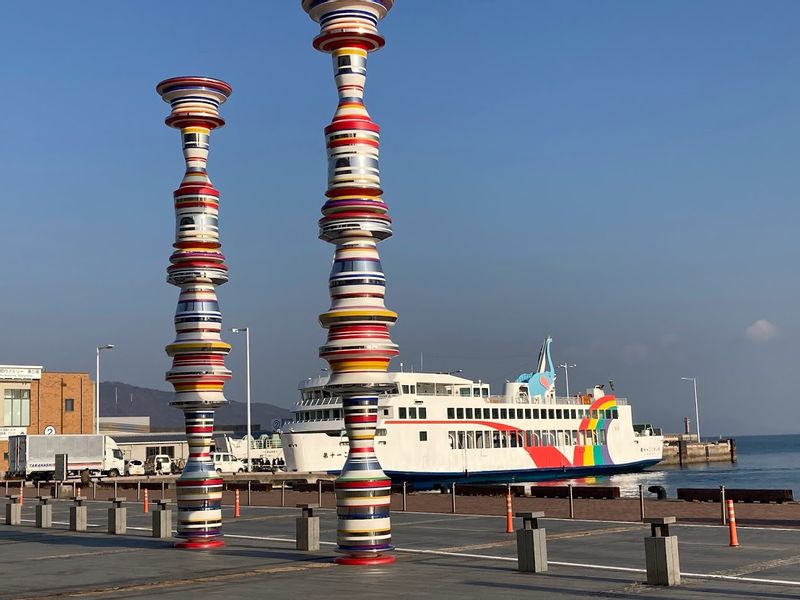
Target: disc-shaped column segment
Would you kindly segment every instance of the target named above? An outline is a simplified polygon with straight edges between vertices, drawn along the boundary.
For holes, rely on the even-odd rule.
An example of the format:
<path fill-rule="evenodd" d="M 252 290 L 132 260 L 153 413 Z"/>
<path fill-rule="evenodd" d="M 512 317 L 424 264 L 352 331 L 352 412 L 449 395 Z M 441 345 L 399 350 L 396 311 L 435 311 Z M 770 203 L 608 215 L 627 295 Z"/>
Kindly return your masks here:
<path fill-rule="evenodd" d="M 176 397 L 170 404 L 184 411 L 189 458 L 177 483 L 178 509 L 178 537 L 184 538 L 177 546 L 187 548 L 208 548 L 221 546 L 221 511 L 222 479 L 214 469 L 210 454 L 215 408 L 227 402 L 222 389 L 231 374 L 223 362 L 231 347 L 221 339 L 222 317 L 215 288 L 228 280 L 225 258 L 220 249 L 219 221 L 220 195 L 209 179 L 206 168 L 211 130 L 224 125 L 218 109 L 231 94 L 231 87 L 223 81 L 202 77 L 179 77 L 162 81 L 156 90 L 173 109 L 165 121 L 168 126 L 180 129 L 185 166 L 184 176 L 178 189 L 173 193 L 176 219 L 176 234 L 166 280 L 181 289 L 175 315 L 176 339 L 165 348 L 173 363 L 165 378 L 174 386 Z"/>

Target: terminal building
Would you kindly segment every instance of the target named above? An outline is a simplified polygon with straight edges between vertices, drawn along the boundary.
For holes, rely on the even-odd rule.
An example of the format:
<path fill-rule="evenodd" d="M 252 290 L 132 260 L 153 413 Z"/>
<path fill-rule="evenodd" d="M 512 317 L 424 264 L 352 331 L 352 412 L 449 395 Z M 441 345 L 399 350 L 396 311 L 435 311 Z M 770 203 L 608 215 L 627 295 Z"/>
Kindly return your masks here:
<path fill-rule="evenodd" d="M 2 423 L 0 427 L 0 471 L 5 472 L 8 467 L 8 438 L 12 435 L 28 434 L 33 435 L 75 434 L 94 434 L 94 406 L 95 390 L 94 383 L 87 372 L 61 372 L 47 371 L 41 366 L 0 365 L 0 398 L 2 402 Z"/>

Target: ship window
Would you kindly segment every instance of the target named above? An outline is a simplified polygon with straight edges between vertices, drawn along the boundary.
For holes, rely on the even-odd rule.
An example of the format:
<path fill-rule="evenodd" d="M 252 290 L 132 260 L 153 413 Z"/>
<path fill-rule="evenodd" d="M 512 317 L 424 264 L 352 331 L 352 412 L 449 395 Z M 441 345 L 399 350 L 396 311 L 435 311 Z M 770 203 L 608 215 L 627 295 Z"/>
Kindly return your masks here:
<path fill-rule="evenodd" d="M 335 414 L 336 412 L 335 418 L 339 418 L 338 419 L 342 418 L 342 410 L 340 409 L 336 409 Z"/>
<path fill-rule="evenodd" d="M 410 407 L 408 410 L 409 418 L 412 419 L 416 419 L 417 417 L 417 411 L 416 407 Z"/>
<path fill-rule="evenodd" d="M 383 414 L 384 416 L 388 416 L 389 414 L 389 409 L 383 409 Z"/>
<path fill-rule="evenodd" d="M 475 447 L 474 442 L 474 432 L 472 431 L 467 431 L 466 434 L 466 448 L 468 449 L 472 449 Z"/>
<path fill-rule="evenodd" d="M 517 416 L 519 419 L 523 419 L 524 417 L 524 410 L 522 409 L 517 409 Z"/>
<path fill-rule="evenodd" d="M 492 419 L 498 419 L 499 417 L 499 410 L 496 408 L 492 408 L 491 411 Z"/>
<path fill-rule="evenodd" d="M 501 444 L 503 448 L 507 448 L 509 445 L 509 432 L 505 431 L 501 433 Z"/>
<path fill-rule="evenodd" d="M 535 419 L 539 419 L 539 409 L 532 409 L 532 418 Z"/>
<path fill-rule="evenodd" d="M 548 418 L 550 419 L 554 419 L 555 417 L 555 410 L 553 409 L 548 409 Z"/>
<path fill-rule="evenodd" d="M 417 385 L 419 395 L 434 395 L 435 391 L 435 383 L 425 383 L 419 382 Z"/>
<path fill-rule="evenodd" d="M 456 410 L 456 414 L 458 419 L 463 419 L 464 417 L 464 409 L 462 408 L 457 408 Z"/>
<path fill-rule="evenodd" d="M 426 431 L 420 431 L 419 434 L 419 441 L 426 441 L 428 440 L 427 433 Z"/>
<path fill-rule="evenodd" d="M 465 447 L 465 432 L 461 431 L 457 431 L 457 448 L 460 449 L 464 449 Z"/>
<path fill-rule="evenodd" d="M 531 409 L 525 409 L 525 418 L 527 419 L 531 419 Z"/>
<path fill-rule="evenodd" d="M 511 431 L 510 438 L 510 447 L 516 448 L 517 446 L 517 441 L 518 441 L 516 433 L 512 432 Z"/>
<path fill-rule="evenodd" d="M 557 419 L 561 419 L 562 417 L 562 410 L 560 409 L 556 409 L 556 417 Z"/>
<path fill-rule="evenodd" d="M 465 388 L 463 387 L 459 389 L 460 396 L 465 397 L 470 397 L 470 388 Z"/>
<path fill-rule="evenodd" d="M 420 419 L 426 419 L 427 417 L 427 412 L 425 407 L 419 407 L 418 410 L 418 415 Z"/>
<path fill-rule="evenodd" d="M 450 449 L 455 449 L 455 433 L 454 431 L 450 431 L 448 432 L 448 436 L 450 447 Z"/>
<path fill-rule="evenodd" d="M 484 442 L 484 447 L 487 448 L 491 448 L 491 432 L 487 430 L 483 432 Z"/>
<path fill-rule="evenodd" d="M 532 431 L 528 430 L 525 433 L 525 446 L 528 447 L 532 446 Z"/>
<path fill-rule="evenodd" d="M 447 409 L 447 418 L 450 419 L 454 419 L 455 417 L 455 409 L 451 407 Z"/>
<path fill-rule="evenodd" d="M 618 417 L 618 413 L 617 409 L 613 409 L 612 412 L 612 417 L 613 419 L 617 419 Z"/>
<path fill-rule="evenodd" d="M 488 419 L 491 418 L 491 410 L 487 408 L 484 408 L 483 411 L 483 417 L 484 419 Z"/>
<path fill-rule="evenodd" d="M 596 419 L 598 418 L 598 412 L 596 409 L 592 409 L 594 410 L 591 410 L 591 418 Z"/>
<path fill-rule="evenodd" d="M 482 396 L 485 397 L 489 397 L 489 388 L 487 387 L 485 388 L 483 388 L 483 392 Z"/>
<path fill-rule="evenodd" d="M 475 443 L 475 447 L 480 449 L 484 448 L 484 439 L 483 432 L 479 431 L 475 431 L 474 434 Z"/>
<path fill-rule="evenodd" d="M 403 394 L 408 394 L 410 390 L 408 385 L 402 385 L 402 390 Z"/>
<path fill-rule="evenodd" d="M 493 431 L 491 432 L 492 436 L 492 445 L 491 447 L 495 448 L 499 448 L 500 446 L 500 432 L 498 431 Z"/>
<path fill-rule="evenodd" d="M 436 395 L 442 395 L 446 396 L 453 395 L 453 388 L 451 385 L 443 384 L 436 384 L 435 389 Z"/>
<path fill-rule="evenodd" d="M 576 419 L 576 410 L 574 409 L 570 409 L 570 414 L 571 412 L 570 418 L 572 419 Z"/>
<path fill-rule="evenodd" d="M 473 417 L 473 409 L 471 408 L 466 408 L 465 411 L 467 420 L 468 419 L 472 419 Z"/>
<path fill-rule="evenodd" d="M 478 397 L 480 397 L 480 388 L 473 388 L 473 396 Z"/>
<path fill-rule="evenodd" d="M 376 436 L 386 436 L 387 434 L 387 430 L 382 428 L 378 428 L 380 429 L 376 429 Z"/>
<path fill-rule="evenodd" d="M 405 407 L 401 407 L 397 410 L 399 410 L 399 415 L 398 415 L 400 419 L 406 419 L 407 417 L 407 408 Z"/>
<path fill-rule="evenodd" d="M 508 412 L 507 409 L 503 408 L 501 409 L 500 410 L 500 418 L 502 419 L 506 419 L 508 418 L 507 413 Z"/>

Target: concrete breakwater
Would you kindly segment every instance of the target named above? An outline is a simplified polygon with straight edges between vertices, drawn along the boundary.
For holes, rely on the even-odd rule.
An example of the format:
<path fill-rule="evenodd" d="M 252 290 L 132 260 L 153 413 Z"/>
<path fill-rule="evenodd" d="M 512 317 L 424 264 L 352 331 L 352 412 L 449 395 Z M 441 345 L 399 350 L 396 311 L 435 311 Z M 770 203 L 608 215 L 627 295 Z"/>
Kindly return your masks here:
<path fill-rule="evenodd" d="M 687 439 L 683 436 L 667 436 L 664 441 L 663 456 L 659 465 L 677 465 L 681 466 L 695 464 L 714 462 L 737 462 L 736 442 L 734 438 L 723 439 L 707 442 L 699 442 Z"/>

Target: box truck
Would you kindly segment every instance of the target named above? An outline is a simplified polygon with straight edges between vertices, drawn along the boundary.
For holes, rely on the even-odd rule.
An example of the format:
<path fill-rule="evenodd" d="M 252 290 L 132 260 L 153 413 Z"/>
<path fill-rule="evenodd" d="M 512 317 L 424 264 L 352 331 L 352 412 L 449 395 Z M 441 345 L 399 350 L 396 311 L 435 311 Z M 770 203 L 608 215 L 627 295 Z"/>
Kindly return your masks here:
<path fill-rule="evenodd" d="M 52 480 L 55 473 L 55 454 L 68 454 L 68 475 L 77 476 L 86 468 L 92 476 L 106 475 L 115 477 L 124 473 L 124 460 L 123 453 L 111 437 L 103 435 L 18 435 L 9 437 L 9 476 L 37 480 Z"/>

